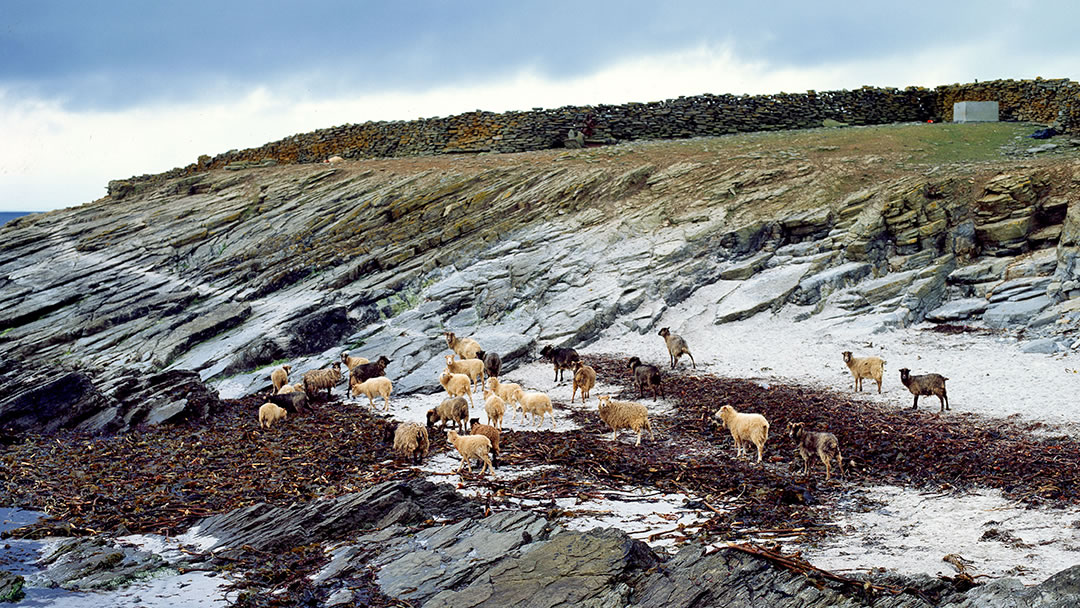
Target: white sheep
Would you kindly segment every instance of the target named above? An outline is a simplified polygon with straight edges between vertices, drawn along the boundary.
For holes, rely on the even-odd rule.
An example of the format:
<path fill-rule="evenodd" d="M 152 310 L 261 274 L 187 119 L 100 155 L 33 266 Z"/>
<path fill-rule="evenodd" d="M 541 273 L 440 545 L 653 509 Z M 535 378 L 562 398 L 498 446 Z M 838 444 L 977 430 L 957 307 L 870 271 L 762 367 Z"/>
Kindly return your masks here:
<path fill-rule="evenodd" d="M 878 357 L 873 356 L 869 357 L 854 357 L 851 351 L 845 351 L 842 353 L 844 361 L 854 377 L 855 387 L 855 391 L 861 391 L 863 378 L 869 378 L 875 380 L 878 386 L 878 392 L 881 393 L 882 386 L 883 372 L 885 361 Z"/>
<path fill-rule="evenodd" d="M 533 419 L 537 421 L 536 428 L 539 429 L 542 425 L 545 414 L 550 414 L 552 422 L 553 431 L 556 423 L 551 400 L 547 394 L 540 392 L 525 392 L 519 395 L 517 400 L 522 413 L 522 420 L 525 421 L 525 414 L 532 414 Z"/>
<path fill-rule="evenodd" d="M 444 332 L 444 336 L 446 340 L 448 347 L 463 359 L 473 359 L 477 358 L 477 352 L 482 350 L 479 344 L 474 340 L 470 338 L 459 338 L 452 332 Z"/>
<path fill-rule="evenodd" d="M 276 394 L 286 394 L 296 392 L 301 392 L 304 390 L 302 382 L 295 384 L 284 384 L 281 388 L 277 390 Z"/>
<path fill-rule="evenodd" d="M 415 464 L 419 464 L 423 457 L 427 455 L 430 445 L 428 430 L 423 426 L 413 422 L 402 422 L 395 429 L 393 449 L 406 457 L 412 456 Z"/>
<path fill-rule="evenodd" d="M 482 461 L 484 465 L 479 474 L 483 475 L 485 470 L 489 471 L 494 474 L 489 454 L 492 448 L 490 440 L 485 435 L 459 435 L 456 431 L 452 430 L 447 433 L 448 443 L 452 444 L 462 457 L 462 461 L 457 471 L 460 475 L 462 468 L 468 466 L 468 472 L 471 473 L 471 460 L 475 458 Z"/>
<path fill-rule="evenodd" d="M 464 374 L 460 374 L 444 371 L 440 376 L 439 382 L 447 392 L 450 397 L 455 397 L 467 395 L 469 399 L 470 406 L 473 406 L 472 389 L 471 381 L 468 376 Z"/>
<path fill-rule="evenodd" d="M 573 403 L 577 391 L 580 389 L 582 394 L 582 404 L 587 399 L 591 390 L 595 385 L 596 377 L 596 373 L 594 369 L 579 360 L 575 360 L 570 364 L 574 370 L 572 396 L 571 403 Z"/>
<path fill-rule="evenodd" d="M 639 434 L 635 445 L 639 446 L 642 438 L 643 429 L 647 428 L 650 433 L 650 440 L 656 440 L 649 420 L 647 408 L 642 404 L 634 402 L 612 401 L 610 395 L 598 396 L 599 403 L 598 408 L 599 416 L 613 431 L 612 441 L 617 441 L 617 432 L 621 429 L 630 429 Z"/>
<path fill-rule="evenodd" d="M 354 383 L 350 380 L 350 394 L 353 398 L 362 394 L 369 396 L 369 404 L 374 410 L 374 396 L 379 395 L 384 398 L 384 411 L 388 411 L 389 407 L 389 397 L 393 389 L 391 381 L 385 376 L 371 378 L 362 382 Z"/>
<path fill-rule="evenodd" d="M 258 411 L 258 418 L 261 427 L 270 428 L 275 421 L 282 420 L 287 418 L 287 411 L 275 404 L 267 402 L 263 404 Z"/>
<path fill-rule="evenodd" d="M 513 383 L 501 383 L 498 377 L 490 377 L 489 384 L 491 391 L 497 395 L 508 405 L 512 406 L 520 397 L 523 393 L 523 389 L 519 384 Z"/>
<path fill-rule="evenodd" d="M 281 389 L 288 381 L 288 376 L 291 369 L 291 365 L 283 365 L 273 370 L 270 375 L 270 378 L 273 384 L 275 392 Z"/>
<path fill-rule="evenodd" d="M 745 442 L 751 442 L 757 447 L 758 457 L 757 462 L 761 463 L 763 447 L 767 440 L 770 425 L 766 418 L 760 414 L 752 413 L 739 413 L 732 406 L 724 405 L 713 416 L 730 430 L 735 443 L 737 457 L 745 453 Z"/>
<path fill-rule="evenodd" d="M 488 424 L 502 431 L 502 422 L 506 409 L 506 401 L 490 390 L 484 391 L 485 407 L 485 412 L 488 418 Z"/>
<path fill-rule="evenodd" d="M 473 384 L 473 390 L 477 390 L 484 385 L 485 379 L 485 365 L 483 361 L 479 359 L 470 359 L 456 360 L 454 354 L 446 355 L 446 370 L 451 373 L 464 374 L 468 376 Z"/>
<path fill-rule="evenodd" d="M 342 156 L 334 155 L 325 160 L 324 162 L 330 164 L 337 164 L 345 162 L 345 160 Z"/>

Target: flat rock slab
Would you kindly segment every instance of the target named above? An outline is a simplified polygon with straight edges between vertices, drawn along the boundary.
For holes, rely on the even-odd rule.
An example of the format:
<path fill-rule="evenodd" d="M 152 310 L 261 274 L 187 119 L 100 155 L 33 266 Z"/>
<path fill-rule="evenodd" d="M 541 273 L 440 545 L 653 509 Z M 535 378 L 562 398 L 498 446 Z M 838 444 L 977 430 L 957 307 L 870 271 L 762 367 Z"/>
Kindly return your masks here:
<path fill-rule="evenodd" d="M 926 315 L 926 319 L 935 322 L 947 322 L 965 320 L 970 318 L 975 315 L 980 314 L 987 310 L 989 304 L 985 298 L 966 298 L 948 302 L 941 306 L 931 311 Z"/>
<path fill-rule="evenodd" d="M 983 316 L 984 323 L 993 328 L 1006 328 L 1022 326 L 1026 326 L 1027 322 L 1052 303 L 1047 296 L 1043 295 L 1020 301 L 1006 301 L 990 305 Z"/>
<path fill-rule="evenodd" d="M 733 291 L 721 299 L 717 305 L 714 323 L 720 324 L 744 319 L 781 303 L 798 287 L 800 281 L 810 267 L 809 263 L 801 263 L 773 268 L 762 272 L 745 281 Z"/>

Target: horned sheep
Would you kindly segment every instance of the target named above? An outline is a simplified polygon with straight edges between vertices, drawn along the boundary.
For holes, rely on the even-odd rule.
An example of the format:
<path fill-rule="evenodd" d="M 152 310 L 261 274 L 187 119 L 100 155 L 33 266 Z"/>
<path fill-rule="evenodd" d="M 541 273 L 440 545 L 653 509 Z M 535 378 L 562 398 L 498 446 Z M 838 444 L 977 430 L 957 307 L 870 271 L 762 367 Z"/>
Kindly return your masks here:
<path fill-rule="evenodd" d="M 920 395 L 927 396 L 938 396 L 941 406 L 939 413 L 949 409 L 948 400 L 945 383 L 949 379 L 939 374 L 934 373 L 922 375 L 911 375 L 909 368 L 901 368 L 900 373 L 901 381 L 914 396 L 913 409 L 917 408 L 918 399 Z"/>
<path fill-rule="evenodd" d="M 824 463 L 826 471 L 826 481 L 831 480 L 831 461 L 835 459 L 841 475 L 843 475 L 842 458 L 837 438 L 833 433 L 809 431 L 805 429 L 805 424 L 800 422 L 788 422 L 788 433 L 791 439 L 795 440 L 798 447 L 798 452 L 804 463 L 803 476 L 808 475 L 813 453 Z"/>
<path fill-rule="evenodd" d="M 757 462 L 761 463 L 763 447 L 767 440 L 770 425 L 766 418 L 760 414 L 752 413 L 739 413 L 732 406 L 724 405 L 714 414 L 714 418 L 718 420 L 729 429 L 734 440 L 736 449 L 736 458 L 745 453 L 745 443 L 752 443 L 757 447 L 758 457 Z"/>
<path fill-rule="evenodd" d="M 371 378 L 362 382 L 354 382 L 350 379 L 350 392 L 351 396 L 355 397 L 363 394 L 369 397 L 369 404 L 374 410 L 374 396 L 378 395 L 383 397 L 384 401 L 384 411 L 389 410 L 389 397 L 393 389 L 391 381 L 385 376 Z"/>
<path fill-rule="evenodd" d="M 676 368 L 679 358 L 684 354 L 688 355 L 692 362 L 694 369 L 696 369 L 696 362 L 691 354 L 685 339 L 678 335 L 670 333 L 669 328 L 665 327 L 659 331 L 658 335 L 664 338 L 670 356 L 671 370 Z"/>
<path fill-rule="evenodd" d="M 879 394 L 881 393 L 883 376 L 883 372 L 885 361 L 877 356 L 863 357 L 854 357 L 851 351 L 845 351 L 842 353 L 844 361 L 853 375 L 856 391 L 861 391 L 863 379 L 868 378 L 876 381 Z"/>
<path fill-rule="evenodd" d="M 588 397 L 591 390 L 595 386 L 596 376 L 595 370 L 591 367 L 578 360 L 571 363 L 574 371 L 572 397 L 571 402 L 572 404 L 579 388 L 581 391 L 583 404 Z"/>
<path fill-rule="evenodd" d="M 603 395 L 598 397 L 598 410 L 600 418 L 612 429 L 613 433 L 612 441 L 617 441 L 617 434 L 620 429 L 630 429 L 638 434 L 636 445 L 640 445 L 644 428 L 650 431 L 650 439 L 655 441 L 655 436 L 648 418 L 648 412 L 645 406 L 637 402 L 612 401 L 610 395 Z"/>
<path fill-rule="evenodd" d="M 489 454 L 492 448 L 490 440 L 485 435 L 459 435 L 456 431 L 452 430 L 447 433 L 448 443 L 452 444 L 462 457 L 462 462 L 457 471 L 460 475 L 461 468 L 468 467 L 468 472 L 471 473 L 471 460 L 475 458 L 485 463 L 479 474 L 483 475 L 485 470 L 489 471 L 494 474 Z"/>
<path fill-rule="evenodd" d="M 478 359 L 473 359 L 455 360 L 455 354 L 446 355 L 446 371 L 452 373 L 463 374 L 468 376 L 472 384 L 473 390 L 477 390 L 484 385 L 484 374 L 485 366 L 483 361 Z"/>
<path fill-rule="evenodd" d="M 271 372 L 270 378 L 273 384 L 275 392 L 281 389 L 288 381 L 288 376 L 291 369 L 291 365 L 282 365 Z"/>
<path fill-rule="evenodd" d="M 274 403 L 268 402 L 262 405 L 258 411 L 258 418 L 261 427 L 270 428 L 275 421 L 279 420 L 287 419 L 287 411 Z"/>
<path fill-rule="evenodd" d="M 463 359 L 473 359 L 477 358 L 477 352 L 482 350 L 479 344 L 474 340 L 470 338 L 458 338 L 454 332 L 446 331 L 444 334 L 448 347 Z"/>
<path fill-rule="evenodd" d="M 313 370 L 304 373 L 302 377 L 305 391 L 308 395 L 314 397 L 317 390 L 326 389 L 327 393 L 327 400 L 329 400 L 333 388 L 341 381 L 342 375 L 339 362 L 336 362 L 329 367 L 321 369 Z"/>
<path fill-rule="evenodd" d="M 394 434 L 393 449 L 398 452 L 404 457 L 412 457 L 415 464 L 419 464 L 429 451 L 430 443 L 427 428 L 414 422 L 402 422 L 397 427 Z"/>
<path fill-rule="evenodd" d="M 438 407 L 427 412 L 426 417 L 428 427 L 433 427 L 437 422 L 441 422 L 441 428 L 445 430 L 448 421 L 453 422 L 455 427 L 462 431 L 466 430 L 467 423 L 469 419 L 469 406 L 463 397 L 455 397 L 442 401 Z"/>

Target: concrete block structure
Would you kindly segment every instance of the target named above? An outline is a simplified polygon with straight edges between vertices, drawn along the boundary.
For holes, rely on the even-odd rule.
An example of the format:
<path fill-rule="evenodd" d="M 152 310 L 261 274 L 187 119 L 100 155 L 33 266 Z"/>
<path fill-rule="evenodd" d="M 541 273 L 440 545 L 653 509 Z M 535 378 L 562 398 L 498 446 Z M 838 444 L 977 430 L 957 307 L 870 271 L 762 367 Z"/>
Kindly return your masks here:
<path fill-rule="evenodd" d="M 999 121 L 999 103 L 996 101 L 965 101 L 953 103 L 953 123 L 994 122 Z"/>

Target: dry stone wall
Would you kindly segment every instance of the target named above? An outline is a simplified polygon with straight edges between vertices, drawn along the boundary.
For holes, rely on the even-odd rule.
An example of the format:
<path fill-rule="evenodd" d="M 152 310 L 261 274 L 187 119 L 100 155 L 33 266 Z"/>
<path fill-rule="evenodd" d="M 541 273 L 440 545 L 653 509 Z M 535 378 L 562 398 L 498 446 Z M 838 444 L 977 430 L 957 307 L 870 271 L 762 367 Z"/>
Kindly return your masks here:
<path fill-rule="evenodd" d="M 147 175 L 109 182 L 109 194 L 118 199 L 147 182 L 156 182 L 212 169 L 319 162 L 338 154 L 346 159 L 488 152 L 518 152 L 561 147 L 571 129 L 582 130 L 588 121 L 593 126 L 592 141 L 683 138 L 755 131 L 819 127 L 826 119 L 854 125 L 952 119 L 952 104 L 958 101 L 999 101 L 1002 120 L 1053 123 L 1073 132 L 1080 130 L 1080 84 L 1066 79 L 1021 81 L 1002 80 L 979 83 L 946 85 L 932 89 L 913 87 L 904 89 L 865 87 L 855 90 L 748 96 L 706 94 L 654 102 L 590 106 L 568 106 L 556 109 L 498 113 L 477 111 L 441 118 L 343 125 L 292 136 L 254 148 L 230 151 L 216 156 L 200 156 L 196 163 L 156 175 Z"/>

